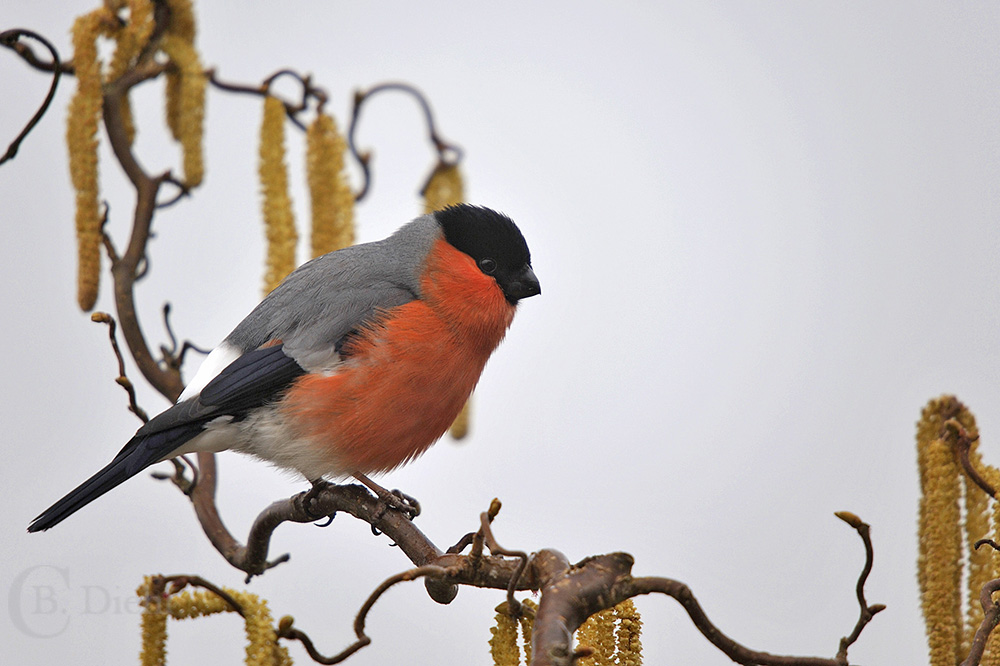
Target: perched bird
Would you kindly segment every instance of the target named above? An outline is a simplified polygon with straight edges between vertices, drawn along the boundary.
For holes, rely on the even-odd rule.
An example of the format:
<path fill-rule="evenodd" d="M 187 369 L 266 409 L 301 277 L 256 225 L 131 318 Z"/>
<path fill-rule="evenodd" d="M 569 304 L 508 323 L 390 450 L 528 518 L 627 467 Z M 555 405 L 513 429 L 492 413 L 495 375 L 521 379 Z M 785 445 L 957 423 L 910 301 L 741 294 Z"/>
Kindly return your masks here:
<path fill-rule="evenodd" d="M 46 530 L 149 466 L 188 452 L 236 450 L 299 472 L 312 481 L 389 471 L 419 455 L 444 434 L 475 386 L 488 359 L 510 326 L 519 300 L 541 293 L 539 283 L 532 269 L 529 250 L 517 226 L 508 217 L 483 207 L 460 205 L 417 218 L 384 240 L 350 247 L 313 259 L 293 272 L 256 307 L 208 357 L 174 405 L 145 424 L 106 467 L 34 519 L 27 531 Z"/>

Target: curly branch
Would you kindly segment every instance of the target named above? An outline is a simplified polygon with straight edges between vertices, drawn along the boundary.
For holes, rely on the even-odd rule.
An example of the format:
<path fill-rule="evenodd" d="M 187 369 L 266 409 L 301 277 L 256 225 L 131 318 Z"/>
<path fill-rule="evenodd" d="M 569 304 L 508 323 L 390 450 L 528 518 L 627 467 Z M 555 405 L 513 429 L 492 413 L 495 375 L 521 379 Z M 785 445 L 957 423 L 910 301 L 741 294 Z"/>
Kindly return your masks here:
<path fill-rule="evenodd" d="M 298 116 L 308 108 L 310 99 L 315 99 L 317 103 L 317 110 L 322 110 L 328 100 L 328 96 L 324 90 L 313 85 L 311 75 L 302 75 L 290 69 L 282 69 L 266 77 L 260 85 L 253 85 L 227 82 L 220 79 L 214 68 L 206 71 L 209 83 L 214 87 L 227 92 L 255 95 L 261 97 L 272 96 L 271 87 L 275 80 L 283 76 L 295 79 L 301 87 L 301 99 L 297 104 L 282 100 L 288 119 L 300 129 L 305 131 L 306 127 Z"/>
<path fill-rule="evenodd" d="M 549 582 L 541 588 L 541 602 L 536 615 L 532 654 L 532 666 L 570 666 L 578 655 L 572 649 L 572 635 L 591 614 L 616 605 L 625 599 L 644 594 L 659 593 L 672 597 L 681 604 L 698 630 L 714 645 L 735 662 L 746 665 L 773 666 L 847 666 L 847 646 L 854 642 L 873 615 L 884 609 L 881 605 L 867 606 L 864 600 L 863 585 L 871 569 L 873 557 L 867 526 L 851 514 L 844 514 L 856 518 L 858 525 L 853 525 L 862 537 L 866 548 L 866 563 L 858 583 L 858 597 L 862 607 L 862 615 L 850 637 L 842 639 L 840 650 L 834 659 L 776 655 L 747 648 L 725 634 L 711 622 L 688 586 L 676 580 L 657 577 L 631 578 L 633 558 L 626 553 L 614 553 L 591 558 L 563 571 L 550 567 Z"/>
<path fill-rule="evenodd" d="M 108 326 L 110 343 L 118 364 L 118 376 L 115 381 L 126 391 L 129 399 L 129 410 L 141 419 L 145 423 L 149 421 L 148 414 L 138 404 L 134 386 L 126 374 L 124 359 L 118 344 L 116 332 L 117 324 L 115 320 L 110 314 L 103 312 L 96 312 L 91 315 L 91 320 L 97 323 L 102 323 Z"/>
<path fill-rule="evenodd" d="M 349 151 L 361 168 L 363 180 L 361 188 L 355 195 L 355 200 L 360 201 L 366 196 L 370 188 L 371 176 L 370 169 L 371 151 L 359 152 L 356 143 L 355 136 L 363 105 L 374 96 L 385 91 L 399 91 L 407 93 L 416 99 L 424 116 L 427 127 L 429 140 L 435 148 L 438 156 L 438 165 L 456 165 L 462 160 L 462 150 L 456 145 L 446 141 L 439 135 L 431 107 L 422 92 L 412 85 L 398 82 L 390 82 L 377 85 L 365 91 L 359 91 L 355 93 L 353 110 L 347 136 Z"/>
<path fill-rule="evenodd" d="M 993 594 L 1000 589 L 1000 579 L 995 579 L 983 586 L 980 596 L 980 602 L 984 611 L 984 617 L 974 636 L 969 654 L 960 666 L 978 666 L 982 658 L 990 635 L 1000 622 L 1000 605 L 993 600 Z"/>
<path fill-rule="evenodd" d="M 389 578 L 377 587 L 370 595 L 363 605 L 356 617 L 354 625 L 356 641 L 339 653 L 329 657 L 325 657 L 316 649 L 312 640 L 303 632 L 290 625 L 279 627 L 278 637 L 282 638 L 288 638 L 301 641 L 312 659 L 321 664 L 336 664 L 343 661 L 362 648 L 370 644 L 372 639 L 365 633 L 365 625 L 368 613 L 384 592 L 394 585 L 424 577 L 433 577 L 444 578 L 449 576 L 450 571 L 443 567 L 428 565 L 404 571 Z"/>
<path fill-rule="evenodd" d="M 949 418 L 942 426 L 943 434 L 954 439 L 954 445 L 963 468 L 969 478 L 986 493 L 996 500 L 996 490 L 974 466 L 970 456 L 972 445 L 979 437 L 970 435 L 966 428 L 955 418 Z"/>
<path fill-rule="evenodd" d="M 22 36 L 34 39 L 42 43 L 50 52 L 52 59 L 52 65 L 51 70 L 53 74 L 49 90 L 41 105 L 22 130 L 8 147 L 4 155 L 0 157 L 0 165 L 15 157 L 22 142 L 33 129 L 41 119 L 48 109 L 54 97 L 62 72 L 61 63 L 57 50 L 48 40 L 33 31 L 21 29 L 12 29 L 0 33 L 0 45 L 10 48 L 30 62 L 32 61 L 24 55 L 29 54 L 34 57 L 30 49 L 18 41 Z"/>
<path fill-rule="evenodd" d="M 856 595 L 860 608 L 860 615 L 855 627 L 850 635 L 841 639 L 840 648 L 837 654 L 837 662 L 847 664 L 847 650 L 859 637 L 865 626 L 873 619 L 874 615 L 885 609 L 884 605 L 878 604 L 869 606 L 865 599 L 864 587 L 873 566 L 874 552 L 870 536 L 870 526 L 853 513 L 843 511 L 834 514 L 839 518 L 854 528 L 862 539 L 866 554 L 866 560 L 856 585 Z"/>
<path fill-rule="evenodd" d="M 75 69 L 72 62 L 64 62 L 59 59 L 54 48 L 47 47 L 53 56 L 52 60 L 47 62 L 40 59 L 29 46 L 14 38 L 9 42 L 5 39 L 1 45 L 11 49 L 34 69 L 55 74 L 75 75 Z M 5 31 L 0 38 L 11 33 L 16 33 L 36 39 L 44 44 L 49 45 L 48 41 L 31 31 L 19 29 Z"/>

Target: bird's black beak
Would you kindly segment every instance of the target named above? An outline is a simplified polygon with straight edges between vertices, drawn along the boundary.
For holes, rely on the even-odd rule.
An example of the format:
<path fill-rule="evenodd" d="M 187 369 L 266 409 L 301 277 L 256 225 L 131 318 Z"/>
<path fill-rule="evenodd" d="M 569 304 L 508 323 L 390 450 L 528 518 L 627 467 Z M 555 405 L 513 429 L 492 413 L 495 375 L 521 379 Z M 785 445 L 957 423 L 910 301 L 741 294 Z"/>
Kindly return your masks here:
<path fill-rule="evenodd" d="M 505 295 L 509 302 L 516 304 L 519 300 L 540 294 L 541 290 L 539 282 L 530 266 L 525 266 L 523 270 L 517 275 L 507 282 L 503 289 Z"/>

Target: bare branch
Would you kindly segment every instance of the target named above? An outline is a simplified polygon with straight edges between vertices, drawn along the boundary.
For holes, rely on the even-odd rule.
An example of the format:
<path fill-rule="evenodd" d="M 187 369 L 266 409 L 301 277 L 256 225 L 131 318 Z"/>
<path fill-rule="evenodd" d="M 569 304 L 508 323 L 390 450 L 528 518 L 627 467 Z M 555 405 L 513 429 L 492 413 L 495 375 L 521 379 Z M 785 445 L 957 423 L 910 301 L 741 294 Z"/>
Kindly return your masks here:
<path fill-rule="evenodd" d="M 840 648 L 837 654 L 837 662 L 847 664 L 847 650 L 859 637 L 863 629 L 877 613 L 885 609 L 884 605 L 878 604 L 869 606 L 865 599 L 864 587 L 873 566 L 874 552 L 870 536 L 870 526 L 853 513 L 843 511 L 834 514 L 846 522 L 857 531 L 865 546 L 866 560 L 856 585 L 856 594 L 860 608 L 860 615 L 855 627 L 850 635 L 841 639 Z"/>
<path fill-rule="evenodd" d="M 51 84 L 47 94 L 40 107 L 10 145 L 4 155 L 0 157 L 0 165 L 15 157 L 22 142 L 37 124 L 48 109 L 54 97 L 62 72 L 58 53 L 54 46 L 46 39 L 33 31 L 21 29 L 13 29 L 0 33 L 0 45 L 10 48 L 20 53 L 17 47 L 21 46 L 28 53 L 32 53 L 17 41 L 23 36 L 32 38 L 42 43 L 49 51 L 52 57 L 52 70 L 53 74 Z"/>
<path fill-rule="evenodd" d="M 317 651 L 311 639 L 303 632 L 290 625 L 279 627 L 278 638 L 288 638 L 301 641 L 312 659 L 321 664 L 335 664 L 340 663 L 359 650 L 371 643 L 371 638 L 365 634 L 365 626 L 368 613 L 384 592 L 396 584 L 425 577 L 447 578 L 452 572 L 443 567 L 428 565 L 404 571 L 389 578 L 381 584 L 372 592 L 359 611 L 354 624 L 354 628 L 357 640 L 338 654 L 328 657 L 324 656 Z"/>
<path fill-rule="evenodd" d="M 501 509 L 501 504 L 499 500 L 494 498 L 488 511 L 481 513 L 481 526 L 479 531 L 492 554 L 519 558 L 519 564 L 507 587 L 507 602 L 510 613 L 515 617 L 519 617 L 521 613 L 521 604 L 514 597 L 514 593 L 519 580 L 528 564 L 529 556 L 523 551 L 508 550 L 500 546 L 496 541 L 491 529 L 491 524 Z"/>
<path fill-rule="evenodd" d="M 117 341 L 116 331 L 117 327 L 116 321 L 110 314 L 103 312 L 94 312 L 91 316 L 91 320 L 98 323 L 103 323 L 108 326 L 110 343 L 118 364 L 118 376 L 115 381 L 126 390 L 129 400 L 129 410 L 141 419 L 145 423 L 149 421 L 148 414 L 138 404 L 134 386 L 127 376 L 124 359 Z"/>
<path fill-rule="evenodd" d="M 282 69 L 270 75 L 259 85 L 252 85 L 226 82 L 218 78 L 215 69 L 209 69 L 206 73 L 210 84 L 221 90 L 229 92 L 254 95 L 262 97 L 270 95 L 275 96 L 271 91 L 271 87 L 275 80 L 282 77 L 290 77 L 296 80 L 301 87 L 301 99 L 297 104 L 282 100 L 289 120 L 301 130 L 306 130 L 305 126 L 299 118 L 300 114 L 308 108 L 310 99 L 315 99 L 317 103 L 317 109 L 322 110 L 328 100 L 328 96 L 324 90 L 313 85 L 311 75 L 302 75 L 292 69 Z"/>
<path fill-rule="evenodd" d="M 149 176 L 140 165 L 133 152 L 121 113 L 121 100 L 129 87 L 163 71 L 163 65 L 143 70 L 131 70 L 115 83 L 106 87 L 103 106 L 104 122 L 112 149 L 137 192 L 132 230 L 127 249 L 112 264 L 117 312 L 123 334 L 136 363 L 145 378 L 153 387 L 170 400 L 176 400 L 183 388 L 179 372 L 173 368 L 160 366 L 153 357 L 137 317 L 134 299 L 134 284 L 146 253 L 158 191 L 161 185 L 170 178 L 169 172 L 153 177 Z"/>
<path fill-rule="evenodd" d="M 164 591 L 168 594 L 176 594 L 189 585 L 203 588 L 208 590 L 225 601 L 236 613 L 245 618 L 245 611 L 240 603 L 224 590 L 200 576 L 194 575 L 174 575 L 170 576 L 156 576 L 153 581 L 154 589 L 163 589 L 166 583 L 170 583 L 170 589 Z"/>
<path fill-rule="evenodd" d="M 347 136 L 349 150 L 361 168 L 363 179 L 361 188 L 355 195 L 355 200 L 360 201 L 366 196 L 370 186 L 371 178 L 370 167 L 371 151 L 359 152 L 355 137 L 364 103 L 377 94 L 387 91 L 397 91 L 404 92 L 416 99 L 423 113 L 427 127 L 429 140 L 437 152 L 438 164 L 455 165 L 461 161 L 463 154 L 461 148 L 454 144 L 446 141 L 439 135 L 431 107 L 422 92 L 412 85 L 399 82 L 390 82 L 377 85 L 365 91 L 359 91 L 355 93 L 353 110 Z"/>
<path fill-rule="evenodd" d="M 974 636 L 969 654 L 960 666 L 978 666 L 983 656 L 987 642 L 991 633 L 1000 623 L 1000 606 L 993 599 L 993 594 L 1000 589 L 1000 579 L 995 579 L 983 586 L 980 596 L 980 602 L 984 611 L 984 617 Z"/>
<path fill-rule="evenodd" d="M 59 59 L 55 49 L 50 47 L 47 41 L 32 31 L 20 29 L 13 29 L 0 34 L 0 38 L 11 33 L 16 33 L 36 39 L 46 45 L 53 57 L 51 61 L 41 61 L 29 46 L 19 41 L 16 37 L 9 42 L 5 41 L 1 45 L 11 49 L 29 65 L 35 69 L 46 72 L 73 75 L 75 71 L 72 62 L 63 62 Z"/>
<path fill-rule="evenodd" d="M 996 489 L 975 468 L 970 458 L 972 444 L 978 440 L 978 435 L 971 437 L 965 427 L 955 418 L 949 418 L 942 426 L 943 434 L 950 439 L 954 440 L 954 445 L 963 468 L 969 478 L 992 498 L 996 499 Z"/>

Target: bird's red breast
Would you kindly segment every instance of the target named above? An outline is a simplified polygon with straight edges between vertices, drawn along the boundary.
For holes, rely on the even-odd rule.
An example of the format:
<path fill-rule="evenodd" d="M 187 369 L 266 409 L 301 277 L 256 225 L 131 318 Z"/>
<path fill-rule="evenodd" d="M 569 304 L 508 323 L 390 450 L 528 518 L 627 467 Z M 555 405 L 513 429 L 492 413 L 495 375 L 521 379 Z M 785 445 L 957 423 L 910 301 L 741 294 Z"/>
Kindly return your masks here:
<path fill-rule="evenodd" d="M 284 398 L 282 407 L 298 436 L 311 440 L 314 446 L 326 448 L 332 468 L 368 474 L 392 469 L 420 454 L 444 434 L 473 390 L 491 353 L 502 340 L 513 318 L 516 307 L 508 302 L 494 278 L 480 272 L 473 259 L 439 238 L 429 253 L 421 280 L 421 298 L 384 312 L 343 347 L 345 362 L 331 375 L 307 374 L 295 382 Z"/>

